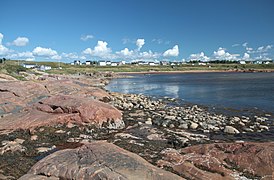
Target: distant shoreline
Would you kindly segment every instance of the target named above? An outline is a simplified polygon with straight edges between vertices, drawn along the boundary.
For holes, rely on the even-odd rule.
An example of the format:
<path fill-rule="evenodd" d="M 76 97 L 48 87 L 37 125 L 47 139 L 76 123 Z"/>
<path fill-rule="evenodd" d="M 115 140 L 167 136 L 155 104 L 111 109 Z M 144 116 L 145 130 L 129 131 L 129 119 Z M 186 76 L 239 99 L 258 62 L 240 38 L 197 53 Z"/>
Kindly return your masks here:
<path fill-rule="evenodd" d="M 245 73 L 256 73 L 261 72 L 268 73 L 274 72 L 274 69 L 254 69 L 248 70 L 244 69 L 246 70 L 195 70 L 177 71 L 149 71 L 131 72 L 115 72 L 119 75 L 123 75 L 140 74 L 176 74 L 193 73 L 232 73 L 236 72 Z"/>

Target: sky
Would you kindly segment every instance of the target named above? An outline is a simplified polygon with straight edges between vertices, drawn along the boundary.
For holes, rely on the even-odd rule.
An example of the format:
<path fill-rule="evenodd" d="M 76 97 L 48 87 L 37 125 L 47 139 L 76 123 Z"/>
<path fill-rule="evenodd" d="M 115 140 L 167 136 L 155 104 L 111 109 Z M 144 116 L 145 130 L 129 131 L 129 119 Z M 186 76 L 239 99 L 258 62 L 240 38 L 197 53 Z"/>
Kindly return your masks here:
<path fill-rule="evenodd" d="M 84 61 L 89 60 L 136 61 L 140 60 L 151 61 L 159 60 L 182 61 L 195 60 L 208 61 L 217 59 L 222 60 L 261 60 L 274 59 L 274 0 L 115 0 L 15 0 L 1 0 L 0 23 L 0 58 L 17 59 L 32 61 L 53 61 L 72 62 L 76 60 Z"/>

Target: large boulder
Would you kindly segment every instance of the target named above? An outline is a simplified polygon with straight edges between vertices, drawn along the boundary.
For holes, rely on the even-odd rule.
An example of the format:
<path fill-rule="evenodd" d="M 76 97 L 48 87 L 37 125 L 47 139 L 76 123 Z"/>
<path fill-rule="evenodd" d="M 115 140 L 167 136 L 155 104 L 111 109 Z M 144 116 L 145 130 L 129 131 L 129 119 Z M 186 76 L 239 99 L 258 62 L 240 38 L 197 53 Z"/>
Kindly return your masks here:
<path fill-rule="evenodd" d="M 171 167 L 175 171 L 184 177 L 191 179 L 234 179 L 241 178 L 242 174 L 253 177 L 258 177 L 266 179 L 273 179 L 274 165 L 274 143 L 248 143 L 223 143 L 209 144 L 197 145 L 178 150 L 172 149 L 167 149 L 162 152 L 163 156 L 163 160 L 158 161 L 158 166 L 166 166 Z"/>
<path fill-rule="evenodd" d="M 139 156 L 123 149 L 113 144 L 101 141 L 97 141 L 83 145 L 75 149 L 67 149 L 56 152 L 46 157 L 35 164 L 26 175 L 22 176 L 19 180 L 23 180 L 44 179 L 68 179 L 103 179 L 122 180 L 129 179 L 134 180 L 145 179 L 161 180 L 170 179 L 174 180 L 182 178 L 174 174 L 158 168 L 150 164 Z"/>
<path fill-rule="evenodd" d="M 105 126 L 109 128 L 113 128 L 116 129 L 124 127 L 124 123 L 122 119 L 122 113 L 111 105 L 92 99 L 83 97 L 75 96 L 60 95 L 56 95 L 42 100 L 32 106 L 28 108 L 23 109 L 21 112 L 12 114 L 5 117 L 1 118 L 0 125 L 0 131 L 6 131 L 18 129 L 31 129 L 42 126 L 46 126 L 58 124 L 65 124 L 70 123 L 83 125 L 88 124 L 93 124 L 99 127 Z"/>

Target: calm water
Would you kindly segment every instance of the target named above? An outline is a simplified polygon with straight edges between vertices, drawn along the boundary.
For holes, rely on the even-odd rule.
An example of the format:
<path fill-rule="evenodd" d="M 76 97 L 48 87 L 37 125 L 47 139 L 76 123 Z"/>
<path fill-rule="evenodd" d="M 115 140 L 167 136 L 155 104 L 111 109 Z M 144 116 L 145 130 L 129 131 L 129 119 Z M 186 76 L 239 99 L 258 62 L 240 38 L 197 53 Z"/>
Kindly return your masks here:
<path fill-rule="evenodd" d="M 251 109 L 253 108 L 265 111 L 270 113 L 274 113 L 274 73 L 189 73 L 187 74 L 165 74 L 135 75 L 131 78 L 114 79 L 107 87 L 108 90 L 115 92 L 141 94 L 157 97 L 169 97 L 182 99 L 187 102 L 209 106 L 232 108 L 241 110 L 246 109 Z"/>

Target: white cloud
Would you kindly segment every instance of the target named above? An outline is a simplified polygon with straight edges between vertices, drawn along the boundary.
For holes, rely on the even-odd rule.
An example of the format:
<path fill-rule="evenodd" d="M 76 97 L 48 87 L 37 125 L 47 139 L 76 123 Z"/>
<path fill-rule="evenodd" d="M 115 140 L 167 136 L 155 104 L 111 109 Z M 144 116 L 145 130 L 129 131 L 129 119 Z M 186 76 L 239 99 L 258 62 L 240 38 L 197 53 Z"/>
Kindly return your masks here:
<path fill-rule="evenodd" d="M 9 49 L 4 46 L 1 44 L 0 45 L 0 56 L 3 55 L 1 56 L 6 55 L 9 53 Z"/>
<path fill-rule="evenodd" d="M 226 53 L 226 49 L 221 47 L 216 51 L 214 51 L 213 55 L 216 60 L 237 60 L 237 57 L 241 55 L 238 54 L 231 54 L 227 52 Z"/>
<path fill-rule="evenodd" d="M 258 47 L 258 48 L 256 52 L 259 53 L 263 53 L 268 51 L 272 49 L 273 45 L 266 45 L 268 46 L 264 46 Z"/>
<path fill-rule="evenodd" d="M 80 57 L 76 54 L 78 53 L 62 53 L 61 56 L 69 59 L 76 59 Z"/>
<path fill-rule="evenodd" d="M 0 44 L 2 44 L 2 41 L 4 36 L 1 32 L 0 34 Z"/>
<path fill-rule="evenodd" d="M 50 48 L 37 47 L 32 51 L 33 55 L 37 56 L 41 56 L 48 57 L 54 56 L 58 54 L 55 50 L 53 50 Z"/>
<path fill-rule="evenodd" d="M 124 56 L 132 56 L 134 54 L 133 50 L 128 50 L 130 49 L 126 48 L 120 51 L 116 52 L 116 54 Z"/>
<path fill-rule="evenodd" d="M 138 52 L 140 50 L 145 43 L 145 40 L 143 39 L 137 39 L 136 41 L 136 45 L 138 48 Z"/>
<path fill-rule="evenodd" d="M 146 52 L 142 52 L 139 54 L 139 58 L 149 60 L 150 59 L 154 59 L 160 57 L 160 54 L 159 53 L 155 53 L 150 50 L 148 52 L 144 51 Z"/>
<path fill-rule="evenodd" d="M 242 44 L 243 47 L 247 47 L 248 43 L 246 42 Z"/>
<path fill-rule="evenodd" d="M 3 45 L 2 46 L 2 41 L 4 37 L 4 36 L 1 32 L 0 35 L 0 56 L 4 56 L 8 54 L 10 50 Z"/>
<path fill-rule="evenodd" d="M 83 54 L 88 55 L 92 55 L 92 49 L 90 48 L 88 48 L 83 51 L 82 52 Z"/>
<path fill-rule="evenodd" d="M 135 43 L 136 42 L 128 38 L 123 38 L 122 41 L 123 44 L 131 43 Z"/>
<path fill-rule="evenodd" d="M 179 54 L 179 49 L 178 45 L 176 45 L 171 49 L 166 50 L 163 54 L 164 57 L 169 56 L 178 56 Z"/>
<path fill-rule="evenodd" d="M 82 35 L 80 39 L 83 41 L 86 41 L 90 39 L 93 39 L 95 37 L 92 35 Z"/>
<path fill-rule="evenodd" d="M 236 47 L 240 46 L 240 44 L 233 44 L 232 47 Z"/>
<path fill-rule="evenodd" d="M 44 57 L 49 58 L 55 60 L 60 60 L 62 57 L 59 55 L 58 55 L 57 51 L 54 50 L 50 48 L 36 47 L 32 52 L 33 55 L 36 56 Z"/>
<path fill-rule="evenodd" d="M 242 59 L 245 60 L 246 60 L 250 59 L 250 55 L 248 53 L 244 53 L 244 55 Z"/>
<path fill-rule="evenodd" d="M 88 48 L 81 52 L 86 55 L 96 56 L 98 57 L 111 59 L 114 58 L 114 55 L 110 53 L 113 51 L 108 46 L 107 47 L 108 43 L 104 41 L 98 41 L 96 47 L 95 45 L 94 49 Z"/>
<path fill-rule="evenodd" d="M 201 61 L 205 62 L 210 60 L 210 58 L 203 53 L 205 52 L 200 52 L 202 53 L 195 54 L 191 54 L 189 58 L 191 61 Z"/>
<path fill-rule="evenodd" d="M 63 58 L 59 55 L 55 55 L 51 57 L 51 59 L 58 60 L 62 59 Z"/>
<path fill-rule="evenodd" d="M 8 43 L 8 45 L 21 46 L 25 46 L 29 43 L 29 39 L 25 37 L 19 37 L 12 42 L 13 43 Z"/>

